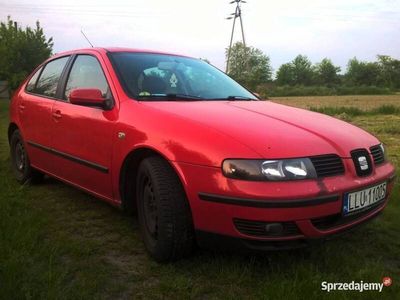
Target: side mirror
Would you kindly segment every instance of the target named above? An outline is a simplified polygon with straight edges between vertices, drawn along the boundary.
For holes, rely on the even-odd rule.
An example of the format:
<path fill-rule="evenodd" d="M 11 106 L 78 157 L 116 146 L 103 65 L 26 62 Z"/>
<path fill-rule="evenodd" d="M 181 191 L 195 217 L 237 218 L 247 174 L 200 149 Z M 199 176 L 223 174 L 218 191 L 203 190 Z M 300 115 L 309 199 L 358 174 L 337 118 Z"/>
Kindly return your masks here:
<path fill-rule="evenodd" d="M 69 99 L 70 103 L 77 105 L 87 106 L 94 107 L 100 107 L 106 110 L 109 106 L 109 100 L 105 99 L 102 94 L 102 92 L 98 89 L 75 89 L 70 92 Z"/>

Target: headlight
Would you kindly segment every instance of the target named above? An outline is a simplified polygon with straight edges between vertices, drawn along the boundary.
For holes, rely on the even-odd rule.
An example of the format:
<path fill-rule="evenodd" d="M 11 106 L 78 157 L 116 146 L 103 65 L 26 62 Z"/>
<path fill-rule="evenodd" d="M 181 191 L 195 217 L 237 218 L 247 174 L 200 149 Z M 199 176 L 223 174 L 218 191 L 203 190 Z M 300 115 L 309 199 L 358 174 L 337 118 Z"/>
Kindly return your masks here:
<path fill-rule="evenodd" d="M 255 160 L 233 159 L 228 159 L 223 162 L 222 167 L 223 174 L 227 177 L 232 178 L 246 180 L 263 181 L 267 180 L 274 181 L 297 180 L 304 179 L 311 179 L 317 177 L 315 169 L 309 158 L 300 158 L 298 159 L 274 160 Z"/>
<path fill-rule="evenodd" d="M 383 143 L 382 143 L 379 145 L 382 151 L 384 159 L 384 161 L 387 161 L 387 153 Z"/>

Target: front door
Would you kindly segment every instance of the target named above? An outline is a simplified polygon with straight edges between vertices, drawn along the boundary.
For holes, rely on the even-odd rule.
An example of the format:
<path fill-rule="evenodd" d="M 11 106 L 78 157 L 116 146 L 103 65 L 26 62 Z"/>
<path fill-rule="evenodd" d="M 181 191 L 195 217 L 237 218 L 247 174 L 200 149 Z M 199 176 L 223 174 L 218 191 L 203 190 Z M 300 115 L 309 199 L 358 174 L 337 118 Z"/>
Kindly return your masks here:
<path fill-rule="evenodd" d="M 52 148 L 57 157 L 52 173 L 64 179 L 104 198 L 112 199 L 111 173 L 112 146 L 114 126 L 117 116 L 117 110 L 115 106 L 110 110 L 104 110 L 100 108 L 83 106 L 71 104 L 68 100 L 69 93 L 74 89 L 83 88 L 95 88 L 101 90 L 104 97 L 112 97 L 109 86 L 100 63 L 96 55 L 81 55 L 76 56 L 66 81 L 65 88 L 63 92 L 63 101 L 56 101 L 52 108 L 53 120 Z"/>

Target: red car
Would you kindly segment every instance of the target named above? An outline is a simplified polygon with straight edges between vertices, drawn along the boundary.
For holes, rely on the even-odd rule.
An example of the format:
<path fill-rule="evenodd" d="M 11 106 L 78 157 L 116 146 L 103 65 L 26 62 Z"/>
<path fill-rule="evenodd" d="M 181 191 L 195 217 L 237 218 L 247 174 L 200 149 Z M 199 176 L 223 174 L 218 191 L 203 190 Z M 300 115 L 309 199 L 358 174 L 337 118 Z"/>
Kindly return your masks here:
<path fill-rule="evenodd" d="M 39 180 L 46 174 L 78 187 L 112 204 L 137 213 L 141 231 L 147 251 L 158 261 L 174 260 L 190 253 L 194 245 L 261 250 L 303 246 L 311 240 L 342 232 L 375 217 L 385 208 L 394 183 L 395 169 L 387 160 L 382 143 L 369 133 L 342 121 L 317 113 L 260 100 L 222 72 L 203 61 L 183 56 L 139 50 L 91 48 L 57 54 L 38 67 L 16 92 L 12 100 L 8 133 L 15 176 L 21 182 Z"/>

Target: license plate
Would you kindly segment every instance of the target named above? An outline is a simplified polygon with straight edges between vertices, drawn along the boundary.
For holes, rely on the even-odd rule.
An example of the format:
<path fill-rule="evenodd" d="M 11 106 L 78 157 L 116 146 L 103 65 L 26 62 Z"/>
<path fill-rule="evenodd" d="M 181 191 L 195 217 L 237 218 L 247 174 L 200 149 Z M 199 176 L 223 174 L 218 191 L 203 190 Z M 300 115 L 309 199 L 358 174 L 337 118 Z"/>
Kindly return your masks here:
<path fill-rule="evenodd" d="M 367 188 L 359 191 L 348 193 L 344 195 L 343 214 L 348 215 L 366 209 L 371 206 L 381 201 L 385 198 L 387 185 L 385 182 L 378 185 Z"/>

